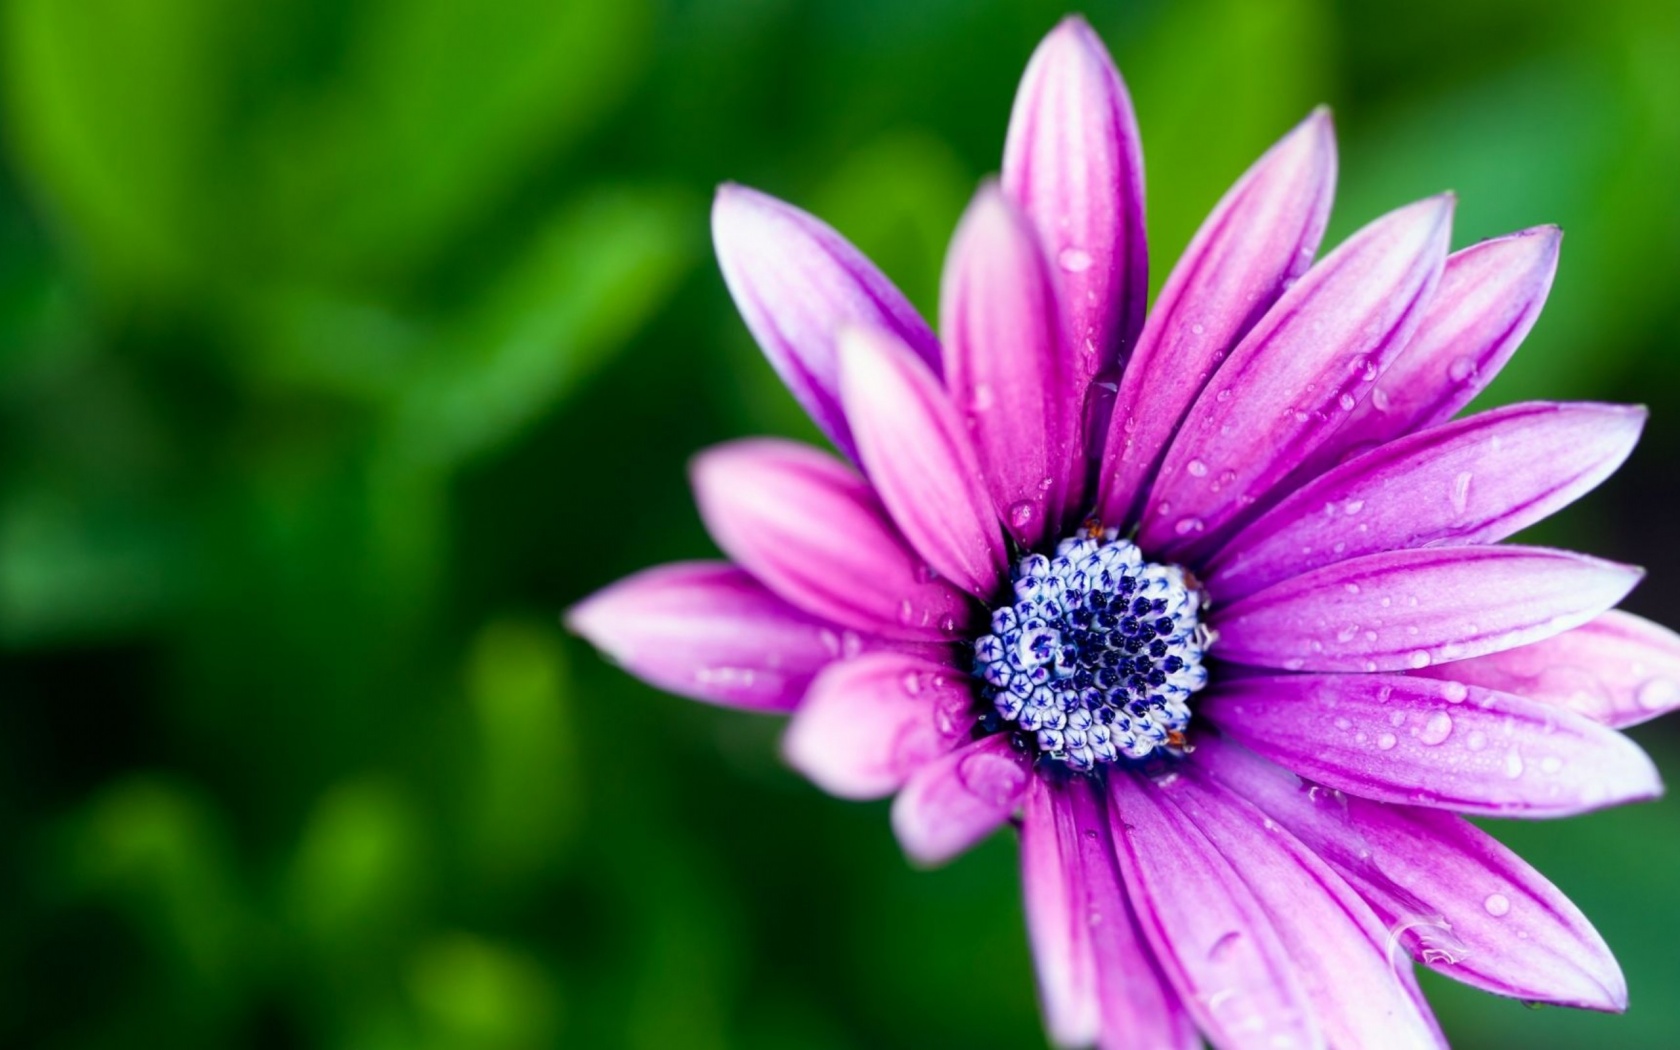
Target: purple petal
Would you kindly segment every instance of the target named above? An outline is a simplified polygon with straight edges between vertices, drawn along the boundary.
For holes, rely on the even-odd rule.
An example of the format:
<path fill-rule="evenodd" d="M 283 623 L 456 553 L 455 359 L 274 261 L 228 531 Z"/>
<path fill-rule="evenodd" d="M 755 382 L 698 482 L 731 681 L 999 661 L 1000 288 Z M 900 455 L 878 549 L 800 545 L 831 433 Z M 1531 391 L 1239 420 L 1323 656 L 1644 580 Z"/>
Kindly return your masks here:
<path fill-rule="evenodd" d="M 1399 439 L 1351 460 L 1305 486 L 1238 533 L 1202 574 L 1211 591 L 1225 603 L 1314 568 L 1362 555 L 1400 549 L 1494 543 L 1546 517 L 1598 485 L 1624 461 L 1638 439 L 1646 417 L 1645 409 L 1617 405 L 1537 403 L 1505 407 Z"/>
<path fill-rule="evenodd" d="M 969 625 L 977 611 L 964 593 L 938 579 L 893 527 L 873 489 L 850 468 L 814 448 L 776 439 L 755 439 L 728 443 L 695 458 L 690 470 L 700 511 L 710 533 L 723 551 L 780 596 L 813 615 L 866 632 L 921 641 L 945 641 Z"/>
<path fill-rule="evenodd" d="M 1639 748 L 1622 735 L 1561 708 L 1471 686 L 1404 675 L 1308 675 L 1250 678 L 1229 682 L 1198 704 L 1198 710 L 1237 741 L 1307 779 L 1376 801 L 1421 805 L 1479 815 L 1536 818 L 1568 815 L 1659 796 L 1663 790 L 1655 768 Z"/>
<path fill-rule="evenodd" d="M 1445 421 L 1469 403 L 1496 375 L 1535 323 L 1550 289 L 1556 269 L 1562 232 L 1554 227 L 1539 227 L 1480 243 L 1449 256 L 1440 283 L 1410 343 L 1376 383 L 1370 393 L 1346 419 L 1334 441 L 1339 457 Z"/>
<path fill-rule="evenodd" d="M 1423 670 L 1414 673 L 1515 694 L 1540 702 L 1557 705 L 1614 728 L 1626 728 L 1680 708 L 1680 634 L 1629 613 L 1613 610 L 1577 628 L 1530 645 Z"/>
<path fill-rule="evenodd" d="M 1024 904 L 1050 1040 L 1060 1046 L 1083 1046 L 1101 1040 L 1101 1046 L 1199 1047 L 1198 1034 L 1150 954 L 1120 884 L 1104 809 L 1089 780 L 1079 777 L 1058 785 L 1036 777 L 1025 799 L 1021 834 Z"/>
<path fill-rule="evenodd" d="M 1445 195 L 1405 207 L 1365 227 L 1294 284 L 1241 342 L 1191 408 L 1166 455 L 1143 514 L 1140 545 L 1171 557 L 1214 541 L 1282 481 L 1325 440 L 1405 344 L 1434 289 L 1446 255 L 1453 200 Z"/>
<path fill-rule="evenodd" d="M 848 329 L 841 337 L 841 392 L 863 463 L 899 529 L 934 570 L 957 585 L 983 598 L 991 597 L 1005 569 L 1007 553 L 996 515 L 983 481 L 977 455 L 952 404 L 935 376 L 894 337 L 878 330 Z"/>
<path fill-rule="evenodd" d="M 1137 349 L 1122 376 L 1099 477 L 1098 513 L 1106 523 L 1127 527 L 1185 413 L 1229 352 L 1312 262 L 1328 216 L 1336 178 L 1335 136 L 1328 112 L 1320 108 L 1260 158 L 1224 197 L 1201 227 L 1168 278 L 1144 326 Z"/>
<path fill-rule="evenodd" d="M 913 772 L 965 740 L 973 724 L 973 694 L 968 677 L 947 664 L 899 653 L 876 653 L 831 665 L 818 675 L 788 727 L 782 751 L 791 765 L 833 796 L 855 799 L 883 798 L 898 789 Z"/>
<path fill-rule="evenodd" d="M 1198 765 L 1279 822 L 1347 879 L 1412 955 L 1439 973 L 1497 994 L 1588 1009 L 1621 1011 L 1628 1003 L 1624 978 L 1607 945 L 1581 912 L 1555 886 L 1501 844 L 1460 817 L 1439 811 L 1383 804 L 1304 784 L 1290 773 L 1233 744 L 1210 736 L 1198 741 Z"/>
<path fill-rule="evenodd" d="M 1365 556 L 1325 566 L 1274 585 L 1217 610 L 1210 621 L 1218 636 L 1213 651 L 1222 659 L 1259 666 L 1312 671 L 1393 671 L 1470 658 L 1535 642 L 1580 625 L 1617 604 L 1641 578 L 1642 570 L 1564 551 L 1518 546 L 1495 546 L 1397 551 Z"/>
<path fill-rule="evenodd" d="M 619 581 L 578 603 L 566 615 L 566 626 L 637 677 L 669 692 L 721 705 L 768 711 L 789 711 L 799 703 L 813 675 L 827 663 L 880 643 L 798 611 L 740 569 L 723 563 L 692 562 L 658 566 Z"/>
<path fill-rule="evenodd" d="M 1066 326 L 1082 391 L 1094 376 L 1111 374 L 1132 346 L 1144 318 L 1147 293 L 1147 259 L 1141 143 L 1127 90 L 1102 42 L 1081 17 L 1069 17 L 1050 33 L 1035 51 L 1018 89 L 1004 149 L 1002 187 L 1036 226 L 1049 258 L 1057 262 L 1065 292 Z"/>
<path fill-rule="evenodd" d="M 892 825 L 902 847 L 912 861 L 923 866 L 940 865 L 970 848 L 1003 823 L 1022 800 L 1032 775 L 1029 759 L 1012 747 L 1006 734 L 992 734 L 924 765 L 913 774 L 892 804 Z"/>
<path fill-rule="evenodd" d="M 941 330 L 944 335 L 946 384 L 977 450 L 991 497 L 1020 545 L 1031 548 L 1059 527 L 1063 509 L 1082 502 L 1083 462 L 1079 439 L 1083 397 L 1089 378 L 1070 355 L 1063 334 L 1055 284 L 1030 223 L 990 184 L 982 188 L 959 225 L 948 258 L 941 291 Z"/>
<path fill-rule="evenodd" d="M 866 324 L 892 333 L 933 369 L 939 369 L 938 340 L 907 300 L 873 264 L 832 228 L 794 206 L 746 187 L 726 183 L 717 192 L 712 217 L 714 248 L 727 285 L 749 329 L 790 391 L 840 450 L 856 461 L 856 448 L 839 401 L 836 341 L 841 328 L 849 324 Z"/>
<path fill-rule="evenodd" d="M 1185 775 L 1169 787 L 1175 802 L 1242 877 L 1275 926 L 1307 994 L 1328 1045 L 1335 1047 L 1406 1048 L 1445 1046 L 1408 967 L 1395 967 L 1388 956 L 1386 928 L 1359 895 L 1319 857 L 1248 802 L 1196 772 L 1201 763 L 1191 762 Z"/>
<path fill-rule="evenodd" d="M 1108 778 L 1111 828 L 1123 879 L 1145 937 L 1181 999 L 1209 1040 L 1219 1047 L 1324 1046 L 1294 966 L 1264 909 L 1237 872 L 1172 801 L 1170 772 L 1158 782 L 1128 773 Z"/>

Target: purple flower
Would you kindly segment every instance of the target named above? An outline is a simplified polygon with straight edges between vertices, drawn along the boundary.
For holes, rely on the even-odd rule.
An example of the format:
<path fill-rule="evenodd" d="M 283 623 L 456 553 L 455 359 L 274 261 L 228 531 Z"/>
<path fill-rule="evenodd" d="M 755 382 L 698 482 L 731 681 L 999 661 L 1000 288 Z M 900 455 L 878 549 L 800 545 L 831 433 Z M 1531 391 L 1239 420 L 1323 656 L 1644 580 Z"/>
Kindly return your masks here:
<path fill-rule="evenodd" d="M 1261 158 L 1214 209 L 1147 314 L 1141 155 L 1129 98 L 1102 44 L 1081 20 L 1067 20 L 1037 49 L 1016 99 L 999 182 L 982 187 L 955 234 L 944 275 L 938 338 L 886 278 L 833 230 L 791 206 L 738 186 L 720 190 L 713 217 L 718 255 L 731 292 L 775 369 L 853 466 L 815 450 L 768 438 L 732 443 L 698 456 L 692 476 L 705 525 L 732 562 L 665 565 L 617 583 L 572 609 L 568 623 L 636 675 L 673 692 L 732 707 L 792 714 L 785 756 L 825 790 L 853 799 L 896 795 L 892 825 L 912 860 L 936 865 L 1018 816 L 1027 920 L 1051 1039 L 1066 1046 L 1417 1046 L 1443 1042 L 1406 958 L 1496 994 L 1600 1010 L 1623 1010 L 1626 984 L 1604 941 L 1557 888 L 1461 815 L 1546 818 L 1657 796 L 1662 788 L 1650 760 L 1616 730 L 1680 705 L 1680 636 L 1612 608 L 1636 584 L 1640 570 L 1557 550 L 1497 543 L 1596 487 L 1629 454 L 1645 419 L 1640 408 L 1580 403 L 1525 403 L 1453 420 L 1503 365 L 1535 319 L 1554 274 L 1559 232 L 1536 228 L 1448 254 L 1452 197 L 1429 198 L 1378 219 L 1312 266 L 1331 200 L 1336 162 L 1329 115 L 1316 111 Z"/>

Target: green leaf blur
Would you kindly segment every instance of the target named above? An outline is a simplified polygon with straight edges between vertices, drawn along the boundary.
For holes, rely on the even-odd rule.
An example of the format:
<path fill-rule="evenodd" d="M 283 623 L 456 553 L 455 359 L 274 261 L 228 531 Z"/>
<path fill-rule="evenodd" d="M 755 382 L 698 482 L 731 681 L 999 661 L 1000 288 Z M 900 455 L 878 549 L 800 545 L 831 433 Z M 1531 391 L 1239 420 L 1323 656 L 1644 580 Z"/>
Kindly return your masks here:
<path fill-rule="evenodd" d="M 472 6 L 448 0 L 0 0 L 0 842 L 0 1044 L 37 1047 L 172 1046 L 777 1048 L 1042 1046 L 1010 842 L 1001 836 L 938 873 L 911 872 L 892 843 L 883 807 L 830 801 L 779 764 L 774 721 L 696 706 L 637 685 L 559 629 L 562 608 L 615 577 L 660 560 L 711 554 L 685 489 L 684 461 L 707 442 L 760 431 L 816 438 L 751 344 L 708 257 L 711 188 L 736 179 L 805 205 L 835 222 L 933 314 L 945 242 L 975 183 L 997 167 L 1012 92 L 1032 46 L 1066 9 L 1040 0 L 501 0 Z M 1533 536 L 1650 567 L 1632 609 L 1680 624 L 1680 355 L 1680 8 L 1674 0 L 1334 2 L 1330 0 L 1114 0 L 1084 8 L 1128 75 L 1146 140 L 1155 288 L 1216 197 L 1263 148 L 1321 100 L 1335 107 L 1344 175 L 1332 235 L 1442 188 L 1460 192 L 1457 244 L 1547 221 L 1568 231 L 1552 305 L 1487 400 L 1604 398 L 1651 404 L 1646 441 L 1620 476 Z M 1664 802 L 1557 824 L 1496 827 L 1592 915 L 1628 970 L 1633 1007 L 1625 1018 L 1536 1010 L 1428 980 L 1446 1030 L 1460 1046 L 1680 1045 L 1679 802 Z M 1663 723 L 1636 732 L 1671 774 L 1680 773 L 1680 736 Z"/>

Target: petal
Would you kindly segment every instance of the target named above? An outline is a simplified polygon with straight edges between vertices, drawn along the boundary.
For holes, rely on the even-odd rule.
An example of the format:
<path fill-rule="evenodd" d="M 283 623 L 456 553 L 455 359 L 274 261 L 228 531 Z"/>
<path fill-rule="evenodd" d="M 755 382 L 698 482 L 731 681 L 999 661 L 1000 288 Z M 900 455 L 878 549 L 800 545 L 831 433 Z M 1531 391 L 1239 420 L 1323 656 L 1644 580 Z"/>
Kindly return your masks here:
<path fill-rule="evenodd" d="M 994 734 L 968 744 L 921 767 L 909 779 L 892 806 L 892 826 L 903 849 L 913 862 L 927 867 L 942 864 L 970 848 L 1005 822 L 1024 796 L 1032 774 L 1029 759 L 1012 747 L 1006 734 Z"/>
<path fill-rule="evenodd" d="M 1241 342 L 1195 402 L 1163 460 L 1143 516 L 1140 545 L 1170 556 L 1209 544 L 1268 496 L 1332 431 L 1405 344 L 1434 288 L 1445 259 L 1453 200 L 1444 195 L 1405 207 L 1365 227 L 1294 284 Z"/>
<path fill-rule="evenodd" d="M 756 710 L 787 711 L 797 706 L 815 672 L 836 658 L 858 652 L 868 644 L 880 644 L 796 610 L 740 569 L 723 563 L 693 562 L 658 566 L 619 581 L 575 605 L 566 615 L 566 626 L 636 676 L 664 690 L 702 701 Z"/>
<path fill-rule="evenodd" d="M 1016 94 L 1004 151 L 1002 186 L 1034 224 L 1050 258 L 1057 261 L 1066 295 L 1067 327 L 1082 380 L 1112 371 L 1132 345 L 1143 321 L 1147 294 L 1147 258 L 1141 142 L 1126 87 L 1102 42 L 1081 17 L 1065 18 L 1036 49 Z"/>
<path fill-rule="evenodd" d="M 1614 728 L 1625 728 L 1680 708 L 1680 634 L 1626 612 L 1612 610 L 1581 626 L 1533 644 L 1416 672 L 1418 674 L 1520 695 L 1539 702 L 1557 705 Z"/>
<path fill-rule="evenodd" d="M 1280 823 L 1349 880 L 1412 955 L 1436 972 L 1497 994 L 1588 1009 L 1619 1011 L 1627 1007 L 1625 978 L 1606 944 L 1584 916 L 1553 884 L 1490 836 L 1459 816 L 1434 810 L 1382 804 L 1307 785 L 1283 769 L 1227 741 L 1209 737 L 1198 741 L 1198 765 Z"/>
<path fill-rule="evenodd" d="M 1127 527 L 1185 413 L 1230 351 L 1311 263 L 1327 221 L 1336 178 L 1335 136 L 1328 112 L 1321 108 L 1263 155 L 1219 202 L 1171 273 L 1146 321 L 1135 352 L 1122 376 L 1099 475 L 1098 513 L 1106 523 Z"/>
<path fill-rule="evenodd" d="M 1227 602 L 1320 566 L 1367 554 L 1403 549 L 1494 543 L 1548 516 L 1600 484 L 1625 460 L 1637 441 L 1647 415 L 1643 408 L 1613 405 L 1535 403 L 1505 407 L 1406 437 L 1372 450 L 1317 478 L 1236 534 L 1203 574 L 1211 592 Z"/>
<path fill-rule="evenodd" d="M 855 446 L 839 399 L 836 342 L 840 329 L 848 324 L 866 324 L 892 333 L 932 368 L 939 369 L 939 342 L 908 301 L 872 263 L 832 228 L 794 206 L 746 187 L 726 183 L 717 192 L 712 215 L 714 245 L 724 279 L 748 328 L 789 390 L 841 451 L 856 460 Z"/>
<path fill-rule="evenodd" d="M 941 291 L 941 331 L 944 337 L 946 382 L 979 455 L 987 487 L 1010 532 L 1023 547 L 1035 547 L 1047 533 L 1059 530 L 1063 507 L 1076 506 L 1082 498 L 1083 456 L 1077 453 L 1083 397 L 1088 381 L 1071 358 L 1062 332 L 1055 284 L 1030 223 L 991 185 L 982 188 L 957 229 L 947 260 Z"/>
<path fill-rule="evenodd" d="M 1385 671 L 1424 667 L 1525 645 L 1579 626 L 1618 603 L 1642 577 L 1642 570 L 1568 552 L 1519 545 L 1397 551 L 1365 556 L 1325 566 L 1274 585 L 1217 610 L 1210 621 L 1218 636 L 1213 650 L 1221 659 L 1260 666 L 1313 671 Z"/>
<path fill-rule="evenodd" d="M 1187 763 L 1186 775 L 1171 786 L 1174 800 L 1241 876 L 1278 931 L 1330 1047 L 1405 1048 L 1444 1046 L 1408 968 L 1395 968 L 1387 954 L 1387 930 L 1357 893 L 1320 858 L 1249 803 L 1197 772 L 1201 762 Z"/>
<path fill-rule="evenodd" d="M 1376 801 L 1413 804 L 1480 815 L 1531 818 L 1557 817 L 1660 796 L 1662 787 L 1655 768 L 1639 748 L 1622 735 L 1561 708 L 1475 687 L 1403 675 L 1306 675 L 1250 678 L 1229 682 L 1197 706 L 1199 711 L 1240 743 L 1310 780 Z"/>
<path fill-rule="evenodd" d="M 977 455 L 952 404 L 934 374 L 896 339 L 879 330 L 849 329 L 841 335 L 841 392 L 863 463 L 900 531 L 936 572 L 979 597 L 990 598 L 1005 570 L 1007 556 L 1003 536 L 981 475 Z"/>
<path fill-rule="evenodd" d="M 855 800 L 890 796 L 916 770 L 966 740 L 973 723 L 973 694 L 968 677 L 946 663 L 900 653 L 875 653 L 830 665 L 812 682 L 805 700 L 789 723 L 782 750 L 790 764 L 831 795 Z"/>
<path fill-rule="evenodd" d="M 1171 773 L 1155 781 L 1129 773 L 1108 778 L 1111 828 L 1124 882 L 1141 927 L 1158 960 L 1201 1030 L 1216 1047 L 1324 1046 L 1305 994 L 1266 912 L 1235 869 L 1171 800 Z"/>
<path fill-rule="evenodd" d="M 777 594 L 807 612 L 842 625 L 885 636 L 925 641 L 945 641 L 969 626 L 978 611 L 963 592 L 938 579 L 898 533 L 871 487 L 850 468 L 814 448 L 775 439 L 752 439 L 721 445 L 696 457 L 690 470 L 701 515 L 718 546 Z"/>
<path fill-rule="evenodd" d="M 1025 800 L 1021 834 L 1025 911 L 1051 1041 L 1063 1046 L 1087 1045 L 1100 1039 L 1101 1046 L 1194 1047 L 1201 1045 L 1194 1027 L 1152 957 L 1121 887 L 1104 808 L 1089 779 L 1079 778 L 1056 784 L 1036 777 Z"/>
<path fill-rule="evenodd" d="M 1335 440 L 1343 455 L 1449 420 L 1493 379 L 1535 323 L 1550 289 L 1557 265 L 1562 232 L 1555 227 L 1538 227 L 1474 245 L 1449 256 L 1435 295 L 1409 344 L 1345 421 Z"/>

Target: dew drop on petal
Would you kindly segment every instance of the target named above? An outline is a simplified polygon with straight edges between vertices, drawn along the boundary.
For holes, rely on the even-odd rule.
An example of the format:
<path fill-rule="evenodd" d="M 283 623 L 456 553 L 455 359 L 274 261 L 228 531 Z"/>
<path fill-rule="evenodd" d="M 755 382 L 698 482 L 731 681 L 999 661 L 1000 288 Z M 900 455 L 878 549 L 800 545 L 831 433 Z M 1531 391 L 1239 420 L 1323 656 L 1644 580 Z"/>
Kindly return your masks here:
<path fill-rule="evenodd" d="M 1058 255 L 1058 263 L 1064 271 L 1071 273 L 1081 273 L 1089 269 L 1092 264 L 1092 257 L 1086 251 L 1073 247 L 1063 248 Z"/>
<path fill-rule="evenodd" d="M 1207 475 L 1208 471 L 1207 465 L 1202 461 L 1198 459 L 1192 459 L 1186 466 L 1187 472 L 1193 476 L 1198 477 L 1203 477 Z"/>
<path fill-rule="evenodd" d="M 1473 730 L 1467 736 L 1465 740 L 1465 748 L 1473 752 L 1479 751 L 1485 748 L 1487 742 L 1485 734 L 1479 730 Z"/>
<path fill-rule="evenodd" d="M 1484 908 L 1488 914 L 1496 918 L 1505 916 L 1509 911 L 1511 906 L 1507 897 L 1498 893 L 1494 893 L 1487 896 L 1484 901 Z"/>
<path fill-rule="evenodd" d="M 1448 703 L 1457 704 L 1462 703 L 1468 696 L 1468 687 L 1462 683 L 1453 681 L 1443 682 L 1442 693 L 1443 697 Z"/>
<path fill-rule="evenodd" d="M 1419 733 L 1418 738 L 1424 745 L 1435 746 L 1443 742 L 1450 736 L 1453 729 L 1452 717 L 1443 711 L 1438 711 L 1430 716 Z"/>
<path fill-rule="evenodd" d="M 1011 505 L 1008 514 L 1011 527 L 1015 529 L 1025 529 L 1031 524 L 1036 514 L 1036 508 L 1034 502 L 1027 500 L 1022 500 Z"/>
<path fill-rule="evenodd" d="M 1410 655 L 1408 659 L 1409 666 L 1415 669 L 1421 669 L 1429 666 L 1431 662 L 1431 657 L 1429 653 L 1423 650 L 1415 650 Z"/>
<path fill-rule="evenodd" d="M 1637 689 L 1635 696 L 1636 702 L 1645 710 L 1659 710 L 1680 705 L 1680 682 L 1661 678 L 1648 680 Z"/>
<path fill-rule="evenodd" d="M 1397 745 L 1397 739 L 1395 735 L 1391 733 L 1382 733 L 1377 740 L 1377 745 L 1379 749 L 1385 751 L 1390 750 Z"/>
<path fill-rule="evenodd" d="M 1463 382 L 1475 372 L 1475 363 L 1470 357 L 1458 357 L 1451 362 L 1448 369 L 1449 378 L 1454 382 Z"/>
<path fill-rule="evenodd" d="M 1524 771 L 1524 762 L 1519 752 L 1514 746 L 1506 753 L 1504 761 L 1504 772 L 1507 778 L 1514 779 L 1521 777 Z"/>

